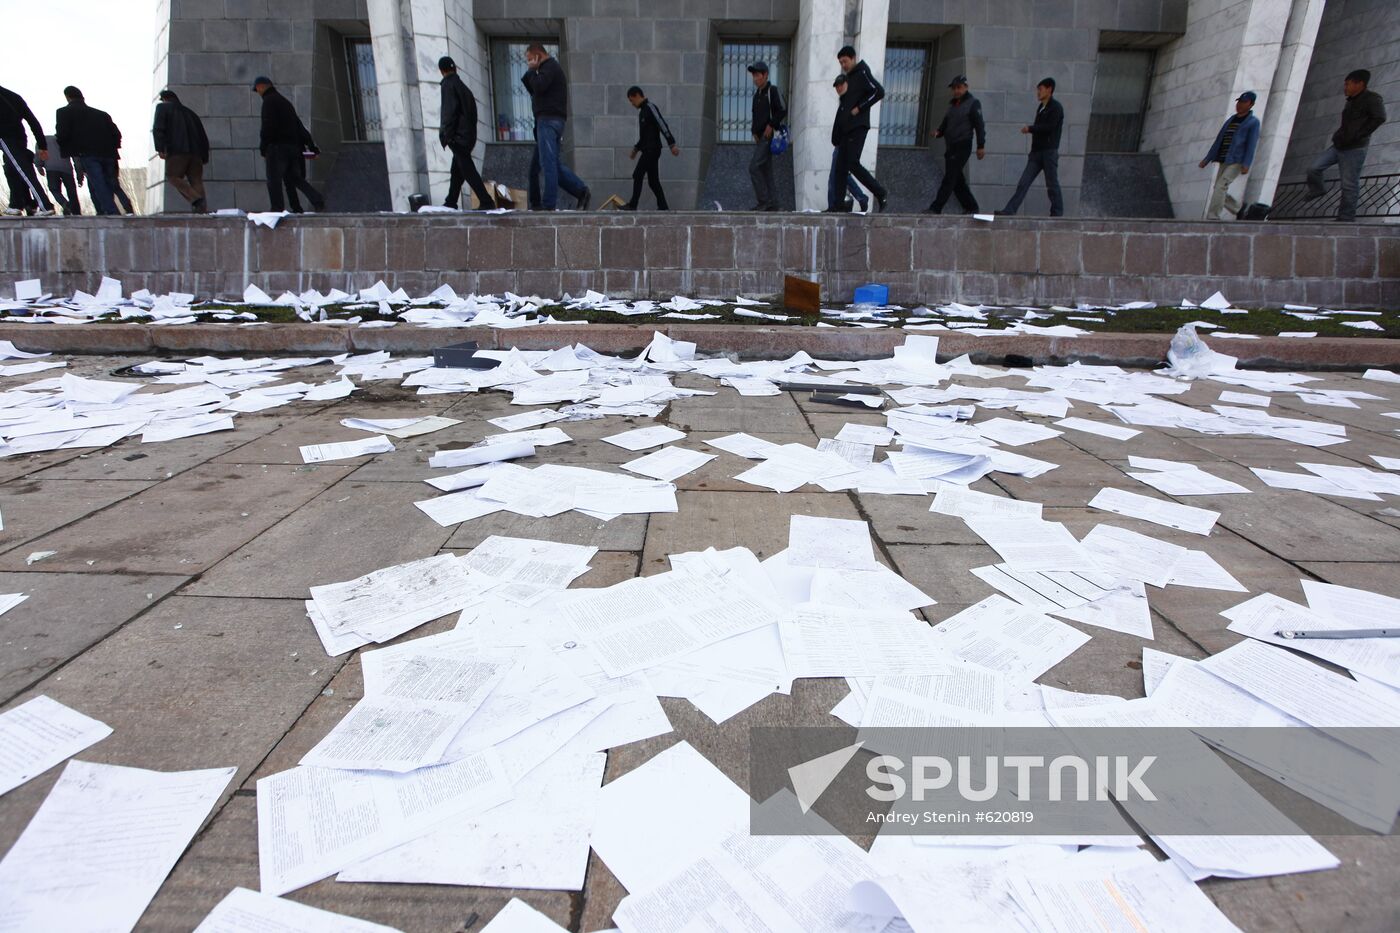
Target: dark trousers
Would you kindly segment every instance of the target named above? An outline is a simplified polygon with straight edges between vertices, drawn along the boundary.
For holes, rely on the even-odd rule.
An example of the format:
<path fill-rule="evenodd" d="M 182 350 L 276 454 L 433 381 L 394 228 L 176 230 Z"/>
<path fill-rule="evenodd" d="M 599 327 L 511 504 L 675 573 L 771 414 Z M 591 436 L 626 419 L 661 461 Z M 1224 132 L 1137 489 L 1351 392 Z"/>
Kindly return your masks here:
<path fill-rule="evenodd" d="M 18 140 L 0 140 L 0 153 L 3 157 L 5 179 L 10 192 L 9 207 L 21 210 L 33 210 L 40 204 L 46 210 L 51 210 L 52 206 L 39 183 L 35 169 L 33 153 Z"/>
<path fill-rule="evenodd" d="M 640 199 L 644 177 L 655 196 L 658 210 L 669 210 L 665 194 L 659 179 L 659 165 L 662 150 L 643 151 L 638 155 L 637 164 L 632 174 L 633 182 L 633 192 L 627 207 L 633 210 L 637 209 Z"/>
<path fill-rule="evenodd" d="M 1050 204 L 1050 216 L 1054 217 L 1063 216 L 1063 200 L 1058 178 L 1058 150 L 1053 150 L 1031 151 L 1015 192 L 1001 213 L 1016 214 L 1037 175 L 1043 171 Z"/>
<path fill-rule="evenodd" d="M 777 209 L 776 196 L 770 142 L 761 136 L 757 136 L 749 165 L 749 169 L 758 209 Z"/>
<path fill-rule="evenodd" d="M 89 190 L 97 215 L 112 216 L 118 214 L 114 193 L 117 186 L 117 159 L 92 156 L 80 157 Z"/>
<path fill-rule="evenodd" d="M 47 186 L 49 191 L 65 216 L 69 216 L 81 214 L 80 204 L 73 174 L 65 174 L 50 170 L 47 174 Z"/>
<path fill-rule="evenodd" d="M 865 188 L 875 195 L 878 200 L 883 200 L 888 194 L 883 185 L 861 164 L 860 160 L 866 138 L 869 132 L 869 128 L 859 128 L 852 131 L 843 138 L 837 150 L 836 179 L 836 191 L 841 192 L 845 190 L 847 177 L 852 176 Z M 828 208 L 835 209 L 840 206 L 843 196 L 838 194 L 836 199 L 829 199 Z"/>
<path fill-rule="evenodd" d="M 972 154 L 973 148 L 972 139 L 965 142 L 947 145 L 944 158 L 944 173 L 942 181 L 930 208 L 934 213 L 941 213 L 950 196 L 955 197 L 965 212 L 970 214 L 979 212 L 979 205 L 971 191 L 966 178 L 966 166 Z"/>
<path fill-rule="evenodd" d="M 112 175 L 110 181 L 114 198 L 123 213 L 130 215 L 135 213 L 133 205 L 129 197 L 121 186 L 119 160 L 112 159 Z"/>
<path fill-rule="evenodd" d="M 828 203 L 834 200 L 841 202 L 843 198 L 836 172 L 839 150 L 834 146 L 828 181 Z M 845 179 L 846 186 L 845 191 L 851 198 L 860 203 L 862 212 L 866 209 L 868 202 L 864 192 L 848 174 Z"/>
<path fill-rule="evenodd" d="M 298 191 L 305 193 L 316 211 L 324 209 L 324 198 L 306 179 L 305 162 L 300 144 L 275 144 L 268 147 L 265 157 L 266 178 L 271 211 L 281 211 L 286 209 L 283 194 L 284 188 L 292 213 L 302 213 L 303 209 L 298 196 Z"/>
<path fill-rule="evenodd" d="M 483 181 L 472 159 L 472 147 L 463 143 L 454 142 L 449 144 L 452 155 L 450 182 L 444 206 L 457 208 L 464 181 L 476 196 L 481 210 L 490 210 L 496 207 L 494 199 L 487 191 Z"/>

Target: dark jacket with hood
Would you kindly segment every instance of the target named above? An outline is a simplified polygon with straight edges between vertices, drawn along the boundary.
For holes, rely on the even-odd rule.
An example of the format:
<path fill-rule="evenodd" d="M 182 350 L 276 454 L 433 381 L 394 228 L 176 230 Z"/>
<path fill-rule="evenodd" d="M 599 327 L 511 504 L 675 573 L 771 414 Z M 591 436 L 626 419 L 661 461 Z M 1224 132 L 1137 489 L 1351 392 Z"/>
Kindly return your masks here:
<path fill-rule="evenodd" d="M 265 158 L 271 145 L 293 145 L 302 146 L 314 152 L 318 150 L 311 135 L 300 119 L 292 103 L 274 87 L 269 86 L 262 97 L 260 143 L 260 152 Z"/>
<path fill-rule="evenodd" d="M 1332 144 L 1339 150 L 1349 150 L 1368 145 L 1371 134 L 1380 126 L 1386 122 L 1386 114 L 1381 96 L 1367 88 L 1353 97 L 1349 97 L 1344 108 L 1340 128 L 1332 135 Z"/>
<path fill-rule="evenodd" d="M 176 96 L 171 95 L 171 99 L 161 101 L 156 107 L 152 131 L 153 140 L 156 152 L 168 155 L 198 155 L 202 163 L 208 164 L 210 150 L 208 138 L 200 118 L 194 111 L 182 104 Z"/>
<path fill-rule="evenodd" d="M 645 99 L 638 110 L 639 130 L 639 139 L 633 148 L 637 151 L 643 153 L 659 152 L 662 150 L 661 139 L 664 135 L 668 146 L 675 146 L 675 139 L 659 109 L 649 99 Z"/>
<path fill-rule="evenodd" d="M 865 60 L 859 60 L 847 75 L 848 85 L 847 96 L 843 95 L 842 104 L 848 112 L 858 106 L 860 113 L 851 116 L 851 122 L 848 132 L 860 129 L 869 130 L 871 125 L 870 118 L 870 109 L 885 96 L 885 88 L 876 80 Z"/>
<path fill-rule="evenodd" d="M 561 65 L 553 56 L 545 59 L 536 70 L 526 72 L 522 77 L 522 82 L 532 97 L 532 110 L 535 117 L 567 119 L 567 79 Z"/>
<path fill-rule="evenodd" d="M 37 147 L 45 146 L 45 134 L 38 120 L 22 96 L 4 87 L 0 87 L 0 138 L 23 147 L 26 146 L 25 125 L 28 124 Z"/>
<path fill-rule="evenodd" d="M 475 146 L 477 139 L 478 112 L 475 96 L 455 71 L 442 78 L 439 139 L 442 146 L 459 145 L 471 148 Z"/>
<path fill-rule="evenodd" d="M 121 145 L 121 133 L 107 112 L 87 106 L 83 99 L 77 99 L 56 112 L 56 138 L 64 153 L 71 157 L 88 157 L 116 159 Z"/>

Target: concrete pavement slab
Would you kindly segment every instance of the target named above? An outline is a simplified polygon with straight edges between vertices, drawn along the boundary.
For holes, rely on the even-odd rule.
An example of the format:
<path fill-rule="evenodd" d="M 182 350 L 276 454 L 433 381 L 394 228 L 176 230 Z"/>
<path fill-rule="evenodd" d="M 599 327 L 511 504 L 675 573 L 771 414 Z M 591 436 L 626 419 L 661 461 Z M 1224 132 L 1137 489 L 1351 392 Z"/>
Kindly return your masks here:
<path fill-rule="evenodd" d="M 1328 583 L 1356 588 L 1400 599 L 1400 573 L 1394 563 L 1372 562 L 1338 562 L 1308 561 L 1299 564 L 1300 568 L 1318 579 Z M 1297 601 L 1307 604 L 1300 593 Z"/>
<path fill-rule="evenodd" d="M 769 491 L 748 493 L 686 491 L 677 493 L 678 513 L 653 514 L 648 527 L 642 563 L 643 576 L 670 570 L 667 555 L 715 548 L 721 550 L 739 546 L 747 547 L 763 560 L 787 547 L 790 519 L 794 514 L 851 519 L 860 518 L 849 496 L 843 493 L 795 493 L 776 495 Z"/>
<path fill-rule="evenodd" d="M 726 393 L 722 395 L 689 397 L 672 402 L 667 417 L 668 423 L 681 430 L 692 431 L 744 432 L 758 434 L 766 432 L 788 434 L 803 433 L 809 429 L 807 421 L 788 392 L 777 396 L 737 398 Z"/>
<path fill-rule="evenodd" d="M 58 552 L 38 566 L 45 571 L 111 572 L 192 574 L 202 572 L 345 476 L 350 468 L 334 464 L 297 467 L 211 463 L 197 467 L 103 511 L 33 541 L 31 550 L 52 550 Z M 0 570 L 25 570 L 24 555 L 16 552 L 0 558 Z"/>
<path fill-rule="evenodd" d="M 886 544 L 943 544 L 980 545 L 983 541 L 961 518 L 928 511 L 933 499 L 929 496 L 860 494 L 856 493 L 855 499 L 863 516 L 868 520 L 875 535 Z M 987 478 L 971 485 L 974 491 L 1006 497 L 1006 493 Z"/>
<path fill-rule="evenodd" d="M 640 551 L 643 545 L 649 516 L 645 514 L 622 515 L 607 522 L 571 510 L 558 516 L 536 518 L 505 512 L 499 512 L 456 525 L 445 545 L 452 548 L 473 548 L 492 535 L 528 538 L 591 546 L 610 551 Z M 423 489 L 435 494 L 432 488 L 425 485 Z M 424 521 L 432 521 L 419 512 Z"/>
<path fill-rule="evenodd" d="M 17 572 L 0 574 L 0 592 L 28 594 L 29 598 L 0 617 L 0 699 L 7 700 L 97 643 L 182 585 L 187 578 L 169 575 L 156 576 L 121 574 Z"/>
<path fill-rule="evenodd" d="M 22 482 L 11 482 L 4 485 L 0 505 L 3 510 L 4 532 L 0 542 L 0 552 L 13 550 L 32 540 L 149 488 L 153 484 L 143 481 L 53 480 L 34 477 Z"/>
<path fill-rule="evenodd" d="M 438 525 L 412 504 L 437 493 L 429 486 L 356 482 L 352 477 L 329 488 L 213 566 L 184 592 L 190 595 L 307 599 L 309 587 L 349 580 L 386 566 L 432 556 L 445 544 L 452 530 Z"/>

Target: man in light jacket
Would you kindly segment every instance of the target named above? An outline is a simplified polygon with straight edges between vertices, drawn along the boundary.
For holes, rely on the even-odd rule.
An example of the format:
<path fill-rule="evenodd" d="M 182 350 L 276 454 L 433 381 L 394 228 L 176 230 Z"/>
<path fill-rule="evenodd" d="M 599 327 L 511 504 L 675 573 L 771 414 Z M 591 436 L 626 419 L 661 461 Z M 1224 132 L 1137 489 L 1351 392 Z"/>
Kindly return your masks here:
<path fill-rule="evenodd" d="M 1205 168 L 1212 163 L 1219 163 L 1216 176 L 1205 214 L 1206 220 L 1218 220 L 1222 207 L 1237 216 L 1244 205 L 1229 192 L 1230 185 L 1239 177 L 1248 173 L 1255 155 L 1260 131 L 1260 121 L 1251 111 L 1257 97 L 1254 91 L 1245 91 L 1236 99 L 1235 113 L 1224 122 L 1199 167 Z"/>

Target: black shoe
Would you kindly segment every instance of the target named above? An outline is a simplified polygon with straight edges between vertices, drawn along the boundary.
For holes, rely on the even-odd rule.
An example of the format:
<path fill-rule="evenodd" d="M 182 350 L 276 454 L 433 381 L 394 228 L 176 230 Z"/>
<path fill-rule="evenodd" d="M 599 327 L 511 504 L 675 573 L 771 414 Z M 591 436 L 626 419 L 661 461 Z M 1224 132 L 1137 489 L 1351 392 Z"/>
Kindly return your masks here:
<path fill-rule="evenodd" d="M 1321 192 L 1321 193 L 1309 190 L 1302 197 L 1302 201 L 1313 201 L 1325 197 L 1327 192 Z"/>
<path fill-rule="evenodd" d="M 199 198 L 191 203 L 191 208 L 194 213 L 200 214 L 204 214 L 208 213 L 207 204 L 205 198 Z"/>
<path fill-rule="evenodd" d="M 620 210 L 630 212 L 636 212 L 638 208 L 637 209 L 637 205 L 629 204 L 625 204 L 618 208 Z"/>
<path fill-rule="evenodd" d="M 591 190 L 586 187 L 584 191 L 577 200 L 576 210 L 581 211 L 587 211 L 591 200 Z"/>
<path fill-rule="evenodd" d="M 1356 223 L 1356 217 L 1350 217 L 1338 216 L 1333 218 L 1333 222 Z"/>
<path fill-rule="evenodd" d="M 761 212 L 767 209 L 765 205 L 761 203 L 757 203 L 748 210 L 751 212 Z"/>
<path fill-rule="evenodd" d="M 875 194 L 875 198 L 879 213 L 885 213 L 888 206 L 888 197 L 887 193 Z"/>
<path fill-rule="evenodd" d="M 776 212 L 780 211 L 780 207 L 775 203 L 771 203 L 761 208 L 760 210 L 766 212 Z"/>
<path fill-rule="evenodd" d="M 934 215 L 940 215 L 942 212 L 942 208 L 931 203 L 927 208 L 926 207 L 922 213 Z"/>
<path fill-rule="evenodd" d="M 1015 216 L 1017 212 L 1013 211 L 1008 211 L 1003 209 L 993 211 L 994 216 Z"/>
<path fill-rule="evenodd" d="M 449 209 L 455 210 L 459 210 L 458 204 L 449 202 L 444 202 L 442 206 Z"/>

